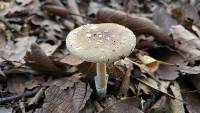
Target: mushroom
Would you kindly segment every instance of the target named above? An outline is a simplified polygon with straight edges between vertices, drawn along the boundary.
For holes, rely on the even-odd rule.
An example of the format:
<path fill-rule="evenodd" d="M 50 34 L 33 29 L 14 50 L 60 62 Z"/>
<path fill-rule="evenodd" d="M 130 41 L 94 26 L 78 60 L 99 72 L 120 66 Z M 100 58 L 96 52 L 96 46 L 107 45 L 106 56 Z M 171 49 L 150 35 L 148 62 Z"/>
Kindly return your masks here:
<path fill-rule="evenodd" d="M 136 43 L 136 38 L 133 32 L 127 28 L 121 25 L 112 23 L 103 23 L 101 24 L 89 24 L 81 26 L 71 31 L 68 35 L 66 39 L 66 43 L 67 47 L 71 54 L 77 56 L 81 59 L 89 62 L 93 62 L 96 63 L 96 71 L 97 75 L 95 77 L 95 84 L 98 97 L 100 99 L 104 98 L 106 95 L 107 87 L 108 75 L 106 72 L 106 63 L 110 63 L 118 60 L 123 58 L 127 56 L 134 50 Z"/>

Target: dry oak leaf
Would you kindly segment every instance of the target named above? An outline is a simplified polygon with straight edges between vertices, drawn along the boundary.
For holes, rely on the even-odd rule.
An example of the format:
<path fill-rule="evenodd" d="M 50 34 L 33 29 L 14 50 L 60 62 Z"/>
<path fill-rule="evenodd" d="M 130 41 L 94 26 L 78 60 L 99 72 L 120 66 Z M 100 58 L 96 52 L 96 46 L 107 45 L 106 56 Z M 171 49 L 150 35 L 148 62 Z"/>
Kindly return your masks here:
<path fill-rule="evenodd" d="M 46 97 L 46 101 L 40 109 L 37 109 L 35 113 L 78 113 L 83 109 L 85 105 L 87 100 L 89 99 L 92 92 L 90 86 L 84 83 L 79 81 L 74 83 L 72 83 L 74 80 L 70 81 L 67 81 L 67 82 L 63 84 L 65 88 L 64 89 L 62 85 L 59 87 L 58 85 L 54 85 L 48 88 L 45 92 Z M 71 85 L 66 85 L 66 84 L 70 84 Z M 66 87 L 67 86 L 69 87 Z"/>

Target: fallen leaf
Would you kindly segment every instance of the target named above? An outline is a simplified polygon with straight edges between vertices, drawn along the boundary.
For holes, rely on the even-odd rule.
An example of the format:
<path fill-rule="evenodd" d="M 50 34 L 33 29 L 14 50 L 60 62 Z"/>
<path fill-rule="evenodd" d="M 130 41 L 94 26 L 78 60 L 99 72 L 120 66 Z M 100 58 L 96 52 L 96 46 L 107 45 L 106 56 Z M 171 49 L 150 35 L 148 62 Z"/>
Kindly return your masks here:
<path fill-rule="evenodd" d="M 156 54 L 159 54 L 159 58 L 160 56 L 159 60 L 162 61 L 166 62 L 170 64 L 175 64 L 173 65 L 161 64 L 159 68 L 155 73 L 157 74 L 160 79 L 165 80 L 174 80 L 178 78 L 179 76 L 179 72 L 180 68 L 175 65 L 178 65 L 183 66 L 187 64 L 187 62 L 186 62 L 184 57 L 180 54 L 178 52 L 169 50 L 170 49 L 163 49 L 165 48 L 158 50 Z"/>
<path fill-rule="evenodd" d="M 58 40 L 59 42 L 58 38 L 61 39 L 64 37 L 64 31 L 63 33 L 64 26 L 60 23 L 47 19 L 46 19 L 42 17 L 37 15 L 33 15 L 32 17 L 31 15 L 30 22 L 34 25 L 40 26 L 40 29 L 44 30 L 42 31 L 44 34 L 46 38 L 46 40 L 43 39 L 42 41 L 50 42 L 54 44 L 58 44 L 57 43 L 59 44 Z"/>
<path fill-rule="evenodd" d="M 31 44 L 35 42 L 36 41 L 36 37 L 32 36 L 33 37 L 26 37 L 18 38 L 16 39 L 16 43 L 10 47 L 8 46 L 10 45 L 5 45 L 4 47 L 0 48 L 1 53 L 1 57 L 5 58 L 6 60 L 13 61 L 24 62 L 23 59 L 28 49 L 29 51 Z"/>
<path fill-rule="evenodd" d="M 166 9 L 162 8 L 159 8 L 155 9 L 155 10 L 153 14 L 153 21 L 164 30 L 168 33 L 169 33 L 169 29 L 170 29 L 172 25 L 176 25 L 179 23 L 175 22 L 177 21 L 173 19 L 166 11 Z"/>
<path fill-rule="evenodd" d="M 13 109 L 11 108 L 0 107 L 0 113 L 13 113 Z"/>
<path fill-rule="evenodd" d="M 172 113 L 185 113 L 183 100 L 180 87 L 178 83 L 177 82 L 173 82 L 173 85 L 170 85 L 170 88 L 175 98 L 176 99 L 170 99 L 170 105 L 169 103 Z"/>
<path fill-rule="evenodd" d="M 96 12 L 97 13 L 99 9 L 103 7 L 103 5 L 97 2 L 91 1 L 89 4 L 87 15 L 91 16 L 92 18 L 95 14 L 96 16 Z"/>
<path fill-rule="evenodd" d="M 179 81 L 179 82 L 181 89 L 184 102 L 186 108 L 188 112 L 189 113 L 199 113 L 200 109 L 200 98 L 198 93 L 192 92 L 191 91 L 195 90 L 192 85 L 187 82 L 187 81 L 182 79 L 182 80 Z"/>
<path fill-rule="evenodd" d="M 185 97 L 186 107 L 189 113 L 199 113 L 200 109 L 199 105 L 200 107 L 200 97 L 197 95 L 190 93 L 190 94 L 183 96 Z"/>
<path fill-rule="evenodd" d="M 78 81 L 79 82 L 74 82 L 73 80 L 70 82 L 71 81 L 67 81 L 65 82 L 72 83 L 67 87 L 66 88 L 66 84 L 59 84 L 62 86 L 56 86 L 54 85 L 48 88 L 45 92 L 46 98 L 45 96 L 46 100 L 47 101 L 43 104 L 42 108 L 37 109 L 35 113 L 78 113 L 83 109 L 85 105 L 87 100 L 89 99 L 92 92 L 89 85 L 86 85 L 85 83 Z M 61 88 L 63 86 L 61 85 L 65 85 L 65 89 Z M 70 80 L 69 78 L 68 80 Z"/>
<path fill-rule="evenodd" d="M 65 17 L 67 17 L 69 12 L 68 11 L 65 7 L 57 5 L 51 4 L 50 4 L 46 3 L 48 4 L 43 4 L 41 7 L 42 10 L 45 10 L 49 12 L 59 16 L 67 18 Z"/>
<path fill-rule="evenodd" d="M 65 63 L 71 65 L 76 66 L 84 62 L 84 61 L 79 58 L 75 56 L 70 54 L 71 55 L 66 55 L 65 57 L 60 60 L 60 62 Z"/>
<path fill-rule="evenodd" d="M 25 91 L 25 84 L 24 83 L 27 79 L 23 77 L 14 77 L 9 79 L 8 78 L 7 84 L 7 88 L 9 92 L 14 93 L 19 93 L 17 94 L 22 93 Z"/>
<path fill-rule="evenodd" d="M 140 101 L 136 98 L 134 97 L 130 97 L 132 98 L 128 98 L 124 100 L 117 102 L 117 103 L 107 107 L 102 111 L 99 113 L 144 113 L 137 107 L 140 105 Z"/>
<path fill-rule="evenodd" d="M 123 12 L 108 8 L 100 8 L 96 16 L 97 20 L 97 22 L 106 23 L 115 23 L 123 25 L 127 27 L 132 30 L 135 34 L 149 34 L 155 37 L 155 40 L 159 41 L 160 43 L 167 44 L 171 46 L 175 45 L 174 44 L 174 42 L 172 38 L 158 26 L 149 19 L 141 16 L 135 15 L 130 15 Z"/>
<path fill-rule="evenodd" d="M 116 97 L 112 95 L 112 96 L 107 97 L 105 100 L 100 101 L 100 104 L 104 107 L 112 106 L 113 105 L 117 103 L 117 98 Z"/>
<path fill-rule="evenodd" d="M 179 66 L 180 70 L 179 71 L 184 74 L 191 75 L 195 75 L 193 74 L 197 75 L 200 74 L 200 66 L 192 66 L 194 67 L 188 66 Z"/>
<path fill-rule="evenodd" d="M 198 75 L 196 76 L 190 76 L 192 77 L 189 76 L 187 77 L 192 84 L 198 91 L 200 94 L 200 76 Z"/>
<path fill-rule="evenodd" d="M 38 84 L 43 82 L 39 80 L 32 76 L 33 77 L 19 76 L 13 76 L 15 77 L 10 77 L 7 81 L 7 88 L 10 93 L 18 94 L 23 93 L 24 93 L 25 89 L 29 89 L 29 90 L 34 88 L 40 85 Z"/>
<path fill-rule="evenodd" d="M 9 8 L 9 12 L 5 15 L 8 17 L 12 17 L 23 16 L 21 15 L 25 14 L 29 15 L 39 13 L 40 11 L 39 7 L 35 7 L 38 6 L 40 6 L 40 4 L 39 0 L 30 0 L 24 1 L 20 0 L 18 1 L 22 3 L 20 4 L 15 1 L 11 1 L 11 4 Z"/>
<path fill-rule="evenodd" d="M 42 50 L 44 51 L 47 56 L 51 56 L 56 50 L 60 45 L 61 43 L 59 45 L 59 43 L 52 45 L 51 45 L 47 43 L 43 43 L 39 45 Z"/>
<path fill-rule="evenodd" d="M 48 73 L 54 75 L 66 75 L 66 72 L 55 65 L 51 59 L 47 56 L 46 55 L 42 50 L 37 44 L 32 44 L 31 47 L 31 51 L 27 52 L 26 56 L 25 57 L 26 65 L 37 71 L 45 73 Z"/>
<path fill-rule="evenodd" d="M 165 96 L 161 96 L 161 97 L 151 108 L 150 113 L 172 113 L 168 104 L 168 98 Z"/>
<path fill-rule="evenodd" d="M 187 57 L 191 58 L 194 58 L 200 56 L 200 50 L 199 52 L 200 44 L 200 39 L 193 34 L 187 30 L 182 26 L 180 25 L 176 25 L 178 26 L 172 26 L 172 28 L 170 30 L 172 34 L 173 38 L 175 42 L 175 48 L 179 49 L 180 50 L 186 54 L 186 55 L 190 55 Z"/>
<path fill-rule="evenodd" d="M 140 53 L 137 53 L 136 56 L 142 63 L 143 68 L 147 71 L 151 72 L 152 73 L 156 71 L 159 67 L 161 62 L 147 55 L 144 55 Z"/>
<path fill-rule="evenodd" d="M 142 77 L 140 78 L 136 78 L 137 80 L 146 85 L 163 93 L 169 96 L 170 97 L 174 98 L 174 96 L 167 92 L 169 91 L 167 90 L 169 86 L 170 82 L 169 81 L 165 81 L 159 80 L 161 81 L 155 81 L 155 80 L 151 78 L 146 78 Z"/>
<path fill-rule="evenodd" d="M 72 17 L 75 21 L 77 24 L 78 25 L 83 25 L 84 23 L 84 21 L 82 17 L 80 16 L 75 16 L 77 15 L 81 15 L 80 12 L 79 7 L 77 1 L 72 0 L 68 0 L 66 1 L 68 6 L 69 12 L 70 12 L 75 15 L 72 15 Z"/>

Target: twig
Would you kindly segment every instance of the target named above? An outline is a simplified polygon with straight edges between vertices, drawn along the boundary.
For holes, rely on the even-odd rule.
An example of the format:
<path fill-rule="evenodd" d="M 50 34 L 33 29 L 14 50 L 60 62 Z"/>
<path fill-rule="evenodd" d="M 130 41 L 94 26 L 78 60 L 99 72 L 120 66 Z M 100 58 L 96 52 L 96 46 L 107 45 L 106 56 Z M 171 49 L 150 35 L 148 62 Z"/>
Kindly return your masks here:
<path fill-rule="evenodd" d="M 29 105 L 37 104 L 39 100 L 43 95 L 46 88 L 47 87 L 42 87 L 37 93 L 31 100 L 28 104 Z"/>
<path fill-rule="evenodd" d="M 32 91 L 27 92 L 20 94 L 8 97 L 4 97 L 0 98 L 0 104 L 1 104 L 13 101 L 21 99 L 23 97 L 29 97 L 33 96 L 38 92 L 40 88 L 37 88 Z"/>

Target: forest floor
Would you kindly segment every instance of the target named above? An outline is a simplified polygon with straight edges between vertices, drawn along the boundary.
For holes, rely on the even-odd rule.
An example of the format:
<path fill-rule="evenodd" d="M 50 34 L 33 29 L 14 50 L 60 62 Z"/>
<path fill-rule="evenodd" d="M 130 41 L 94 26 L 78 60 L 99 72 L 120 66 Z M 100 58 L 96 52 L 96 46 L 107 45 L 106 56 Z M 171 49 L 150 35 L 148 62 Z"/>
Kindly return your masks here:
<path fill-rule="evenodd" d="M 197 0 L 0 0 L 0 113 L 193 113 L 200 113 L 200 2 Z M 94 24 L 97 23 L 115 23 L 123 25 L 133 31 L 137 38 L 136 48 L 130 55 L 125 58 L 112 63 L 107 64 L 107 71 L 109 78 L 107 88 L 107 94 L 104 99 L 98 100 L 96 92 L 94 78 L 96 75 L 96 67 L 95 63 L 87 62 L 71 54 L 66 47 L 66 38 L 69 32 L 78 27 L 85 24 Z"/>

